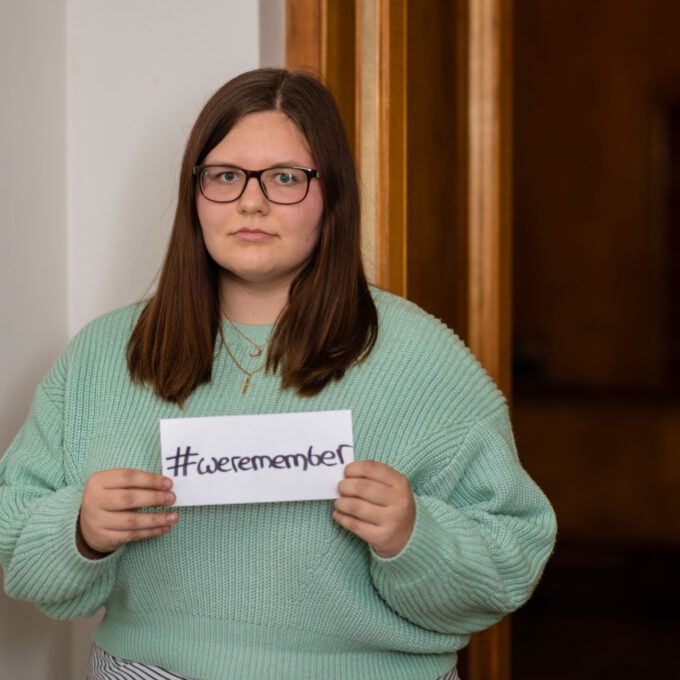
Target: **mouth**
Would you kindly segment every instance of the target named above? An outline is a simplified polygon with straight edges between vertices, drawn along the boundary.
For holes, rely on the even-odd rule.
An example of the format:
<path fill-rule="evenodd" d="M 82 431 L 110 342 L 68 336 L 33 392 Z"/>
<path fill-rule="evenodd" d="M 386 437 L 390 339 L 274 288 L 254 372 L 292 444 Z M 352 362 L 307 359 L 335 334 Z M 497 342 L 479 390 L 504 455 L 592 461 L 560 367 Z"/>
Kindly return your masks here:
<path fill-rule="evenodd" d="M 232 235 L 241 240 L 254 241 L 269 239 L 274 237 L 274 234 L 257 228 L 242 228 L 232 233 Z"/>

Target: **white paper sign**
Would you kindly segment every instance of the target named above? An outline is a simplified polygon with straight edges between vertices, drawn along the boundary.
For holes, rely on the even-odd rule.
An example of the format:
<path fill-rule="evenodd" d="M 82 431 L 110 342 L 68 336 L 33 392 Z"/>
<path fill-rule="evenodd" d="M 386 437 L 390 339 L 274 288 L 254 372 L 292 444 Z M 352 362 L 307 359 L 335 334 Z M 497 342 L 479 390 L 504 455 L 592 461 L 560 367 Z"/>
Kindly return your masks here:
<path fill-rule="evenodd" d="M 342 478 L 345 465 L 353 460 L 353 436 L 351 410 L 300 413 L 161 419 L 160 426 L 162 473 L 172 479 L 177 506 L 329 499 L 338 497 L 337 485 Z"/>

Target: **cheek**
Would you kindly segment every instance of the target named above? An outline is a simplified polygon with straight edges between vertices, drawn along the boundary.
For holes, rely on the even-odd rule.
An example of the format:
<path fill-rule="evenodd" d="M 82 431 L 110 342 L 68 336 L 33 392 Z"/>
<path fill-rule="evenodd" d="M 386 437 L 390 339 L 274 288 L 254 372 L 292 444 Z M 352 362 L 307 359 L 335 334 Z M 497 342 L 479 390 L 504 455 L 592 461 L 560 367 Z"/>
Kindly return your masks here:
<path fill-rule="evenodd" d="M 301 248 L 306 251 L 307 256 L 312 253 L 320 238 L 322 225 L 319 220 L 315 222 L 310 220 L 309 224 L 302 235 L 300 240 Z"/>
<path fill-rule="evenodd" d="M 208 253 L 213 260 L 217 261 L 220 256 L 220 224 L 224 221 L 219 219 L 211 205 L 201 205 L 201 201 L 197 201 L 197 214 L 204 245 Z"/>
<path fill-rule="evenodd" d="M 205 237 L 214 227 L 215 221 L 211 206 L 203 198 L 199 198 L 196 203 L 196 208 L 200 226 Z"/>
<path fill-rule="evenodd" d="M 308 225 L 306 231 L 306 239 L 312 247 L 316 244 L 320 237 L 324 210 L 323 209 L 323 203 L 319 195 L 307 207 L 306 205 L 307 211 L 305 217 L 305 223 Z"/>
<path fill-rule="evenodd" d="M 203 200 L 205 201 L 197 201 L 197 214 L 204 242 L 209 251 L 214 256 L 213 249 L 221 247 L 221 243 L 225 236 L 225 232 L 231 222 L 229 207 L 224 204 L 216 204 Z"/>

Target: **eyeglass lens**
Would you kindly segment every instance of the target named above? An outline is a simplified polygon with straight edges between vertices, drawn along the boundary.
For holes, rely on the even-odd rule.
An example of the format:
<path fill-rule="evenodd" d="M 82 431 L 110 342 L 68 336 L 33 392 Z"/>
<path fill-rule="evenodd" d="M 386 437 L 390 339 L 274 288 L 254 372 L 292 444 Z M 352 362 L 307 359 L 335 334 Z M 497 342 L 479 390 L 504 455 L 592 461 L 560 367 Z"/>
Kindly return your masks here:
<path fill-rule="evenodd" d="M 291 167 L 279 167 L 264 170 L 259 177 L 260 185 L 267 198 L 274 202 L 285 203 L 295 203 L 304 199 L 308 188 L 309 178 L 303 170 Z M 247 181 L 247 176 L 245 171 L 239 168 L 226 166 L 210 166 L 203 169 L 200 180 L 202 192 L 207 199 L 218 202 L 228 202 L 238 199 L 243 192 Z"/>

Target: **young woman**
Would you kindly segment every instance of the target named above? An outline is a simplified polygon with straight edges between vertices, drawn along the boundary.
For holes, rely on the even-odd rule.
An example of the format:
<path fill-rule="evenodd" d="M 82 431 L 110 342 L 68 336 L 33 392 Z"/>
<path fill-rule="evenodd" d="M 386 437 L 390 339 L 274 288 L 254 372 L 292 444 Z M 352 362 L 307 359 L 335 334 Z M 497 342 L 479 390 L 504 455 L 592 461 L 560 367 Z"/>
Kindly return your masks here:
<path fill-rule="evenodd" d="M 38 389 L 27 421 L 0 464 L 0 555 L 8 594 L 33 601 L 51 617 L 67 619 L 107 609 L 95 636 L 89 677 L 172 677 L 253 680 L 415 680 L 455 676 L 456 655 L 472 633 L 486 628 L 525 602 L 535 587 L 554 543 L 555 521 L 550 505 L 522 468 L 515 452 L 505 401 L 483 370 L 451 331 L 411 303 L 367 285 L 360 258 L 358 193 L 354 166 L 336 107 L 329 92 L 310 75 L 264 68 L 241 75 L 223 86 L 204 107 L 192 131 L 184 155 L 174 227 L 156 294 L 148 302 L 114 312 L 91 323 L 73 341 Z M 178 417 L 352 409 L 356 460 L 346 467 L 337 500 L 173 508 L 172 481 L 160 473 L 159 419 Z"/>

